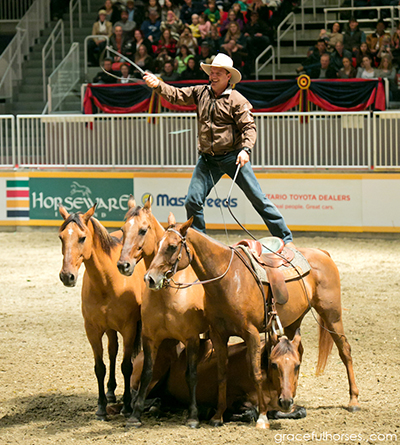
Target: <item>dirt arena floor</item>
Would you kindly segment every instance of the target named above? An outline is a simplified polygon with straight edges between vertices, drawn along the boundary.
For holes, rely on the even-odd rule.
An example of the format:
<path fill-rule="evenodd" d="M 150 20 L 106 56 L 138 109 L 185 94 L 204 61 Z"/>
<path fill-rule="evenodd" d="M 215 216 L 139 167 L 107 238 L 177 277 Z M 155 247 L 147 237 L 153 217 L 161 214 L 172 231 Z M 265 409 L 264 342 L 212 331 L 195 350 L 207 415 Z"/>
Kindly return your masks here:
<path fill-rule="evenodd" d="M 145 426 L 137 430 L 126 430 L 124 417 L 116 416 L 106 423 L 95 420 L 97 393 L 91 349 L 85 335 L 80 308 L 80 295 L 83 267 L 77 288 L 65 288 L 57 277 L 61 266 L 61 250 L 56 231 L 33 231 L 0 234 L 0 444 L 40 445 L 45 444 L 211 444 L 326 443 L 344 444 L 357 443 L 391 443 L 400 440 L 399 378 L 400 374 L 400 266 L 400 236 L 363 237 L 357 236 L 295 236 L 297 246 L 322 248 L 329 251 L 339 268 L 342 281 L 342 300 L 345 330 L 352 348 L 357 382 L 360 390 L 361 411 L 352 415 L 344 409 L 348 401 L 348 386 L 346 373 L 335 346 L 324 375 L 318 378 L 314 376 L 317 354 L 317 325 L 309 313 L 302 326 L 302 337 L 305 348 L 296 403 L 307 407 L 306 419 L 271 421 L 271 430 L 257 430 L 253 425 L 228 423 L 219 429 L 203 424 L 195 431 L 184 426 L 184 415 L 169 415 L 156 420 L 148 414 L 143 417 Z M 122 379 L 119 371 L 117 395 L 122 396 Z"/>

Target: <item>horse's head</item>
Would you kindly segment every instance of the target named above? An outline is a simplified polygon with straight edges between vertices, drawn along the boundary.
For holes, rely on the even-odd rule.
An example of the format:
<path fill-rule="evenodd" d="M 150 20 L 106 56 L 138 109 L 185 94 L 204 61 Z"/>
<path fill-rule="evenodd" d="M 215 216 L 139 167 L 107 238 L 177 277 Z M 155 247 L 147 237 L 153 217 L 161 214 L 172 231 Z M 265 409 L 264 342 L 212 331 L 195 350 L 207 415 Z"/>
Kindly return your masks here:
<path fill-rule="evenodd" d="M 125 222 L 121 229 L 123 233 L 123 245 L 120 257 L 117 266 L 122 275 L 131 276 L 137 263 L 144 257 L 149 257 L 155 253 L 157 241 L 153 221 L 150 197 L 146 202 L 143 208 L 136 206 L 135 198 L 131 195 L 128 204 L 129 209 L 125 217 Z"/>
<path fill-rule="evenodd" d="M 161 290 L 177 271 L 187 268 L 191 261 L 192 255 L 186 241 L 186 234 L 193 221 L 193 217 L 183 224 L 175 225 L 171 225 L 172 218 L 176 221 L 171 213 L 168 223 L 170 224 L 161 240 L 160 239 L 158 250 L 144 278 L 148 287 L 155 290 Z"/>
<path fill-rule="evenodd" d="M 78 213 L 69 214 L 63 206 L 59 206 L 59 211 L 64 220 L 59 231 L 59 237 L 62 243 L 63 264 L 59 276 L 65 286 L 72 287 L 76 285 L 79 269 L 83 261 L 91 257 L 93 237 L 91 232 L 88 227 L 88 222 L 93 215 L 95 210 L 96 204 L 84 214 Z"/>
<path fill-rule="evenodd" d="M 277 391 L 278 397 L 278 404 L 281 410 L 287 412 L 292 409 L 297 387 L 301 360 L 301 342 L 300 329 L 297 329 L 294 337 L 291 341 L 285 336 L 280 337 L 279 341 L 276 335 L 272 336 L 272 341 L 274 345 L 269 357 L 268 370 L 269 376 L 272 381 L 273 388 Z"/>

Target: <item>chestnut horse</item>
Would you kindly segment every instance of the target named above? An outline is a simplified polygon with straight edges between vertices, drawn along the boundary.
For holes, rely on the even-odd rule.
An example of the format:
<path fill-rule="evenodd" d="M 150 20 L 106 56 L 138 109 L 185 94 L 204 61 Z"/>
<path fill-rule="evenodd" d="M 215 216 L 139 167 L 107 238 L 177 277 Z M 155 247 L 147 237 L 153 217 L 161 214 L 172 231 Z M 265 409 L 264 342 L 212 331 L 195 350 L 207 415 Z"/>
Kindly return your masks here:
<path fill-rule="evenodd" d="M 296 407 L 293 403 L 297 388 L 301 358 L 300 330 L 298 329 L 292 341 L 285 337 L 270 336 L 270 344 L 266 344 L 261 340 L 261 354 L 263 381 L 262 385 L 263 393 L 267 403 L 267 410 L 270 418 L 297 418 L 306 416 L 304 408 Z M 227 401 L 227 410 L 225 418 L 235 420 L 252 419 L 256 416 L 257 396 L 254 385 L 249 373 L 249 364 L 247 358 L 247 348 L 244 342 L 228 344 Z M 156 360 L 156 366 L 161 377 L 158 381 L 153 379 L 152 384 L 154 390 L 150 392 L 149 397 L 161 397 L 163 406 L 174 406 L 177 402 L 184 406 L 190 403 L 191 398 L 187 386 L 181 384 L 185 377 L 186 367 L 186 351 L 171 343 L 163 344 Z M 201 340 L 198 369 L 197 404 L 208 411 L 215 409 L 218 399 L 217 362 L 210 340 Z M 133 362 L 133 379 L 137 379 L 142 371 L 144 353 L 140 353 Z"/>
<path fill-rule="evenodd" d="M 199 425 L 196 401 L 196 391 L 197 377 L 196 373 L 199 343 L 199 335 L 209 330 L 204 314 L 204 289 L 201 285 L 187 288 L 166 288 L 157 293 L 148 288 L 144 294 L 141 308 L 142 324 L 142 337 L 144 353 L 144 365 L 138 397 L 131 417 L 128 421 L 128 426 L 141 426 L 140 418 L 149 385 L 151 381 L 155 358 L 160 345 L 164 339 L 173 339 L 181 341 L 186 346 L 187 356 L 187 365 L 186 380 L 190 394 L 189 411 L 187 425 L 194 428 Z M 128 276 L 132 274 L 136 264 L 143 258 L 145 265 L 149 266 L 156 252 L 157 244 L 164 234 L 165 230 L 152 214 L 149 199 L 143 208 L 137 206 L 132 196 L 128 202 L 130 208 L 125 217 L 126 221 L 122 228 L 123 234 L 123 246 L 118 264 L 121 273 Z M 177 274 L 177 279 L 185 281 L 193 281 L 197 279 L 192 268 L 189 267 Z"/>
<path fill-rule="evenodd" d="M 140 309 L 142 294 L 145 289 L 143 278 L 145 271 L 143 263 L 138 268 L 134 275 L 130 278 L 123 277 L 118 271 L 116 264 L 120 254 L 121 246 L 119 239 L 109 235 L 106 229 L 93 216 L 96 204 L 84 214 L 78 213 L 69 214 L 64 207 L 60 206 L 59 210 L 61 215 L 65 220 L 59 231 L 59 237 L 62 243 L 63 265 L 60 274 L 60 278 L 64 285 L 70 287 L 75 286 L 77 281 L 79 269 L 83 261 L 86 269 L 83 278 L 82 295 L 82 310 L 86 333 L 94 354 L 95 370 L 99 391 L 97 418 L 101 420 L 106 420 L 106 408 L 107 402 L 115 402 L 115 391 L 116 387 L 115 370 L 118 347 L 117 331 L 122 335 L 124 351 L 121 368 L 124 378 L 123 413 L 128 416 L 132 412 L 131 403 L 130 380 L 132 369 L 132 355 L 138 353 L 140 349 Z M 106 368 L 103 359 L 103 351 L 102 338 L 105 332 L 108 337 L 108 350 L 110 362 L 109 378 L 107 386 L 107 394 L 105 394 L 104 381 L 106 373 Z"/>
<path fill-rule="evenodd" d="M 230 335 L 237 335 L 244 339 L 247 345 L 253 379 L 257 389 L 260 416 L 257 422 L 258 427 L 266 427 L 267 418 L 266 413 L 267 409 L 262 390 L 262 377 L 260 365 L 260 340 L 259 331 L 265 329 L 265 305 L 260 289 L 251 272 L 233 249 L 191 228 L 192 218 L 185 223 L 167 230 L 159 245 L 159 250 L 145 276 L 148 286 L 153 289 L 161 289 L 168 281 L 172 271 L 183 269 L 191 264 L 198 278 L 204 283 L 205 293 L 205 313 L 210 325 L 210 335 L 217 354 L 219 391 L 217 412 L 212 419 L 212 424 L 221 426 L 226 405 L 227 342 Z M 277 305 L 278 314 L 288 336 L 292 337 L 295 329 L 300 326 L 302 319 L 312 306 L 322 318 L 320 329 L 320 353 L 318 369 L 323 369 L 334 339 L 341 358 L 347 369 L 350 394 L 349 410 L 354 411 L 359 409 L 358 396 L 359 392 L 355 382 L 350 347 L 343 330 L 339 273 L 335 264 L 328 254 L 319 249 L 298 249 L 306 258 L 312 267 L 310 273 L 302 279 L 287 282 L 289 300 L 285 305 Z M 265 285 L 266 295 L 269 289 Z M 326 332 L 331 332 L 331 338 Z"/>

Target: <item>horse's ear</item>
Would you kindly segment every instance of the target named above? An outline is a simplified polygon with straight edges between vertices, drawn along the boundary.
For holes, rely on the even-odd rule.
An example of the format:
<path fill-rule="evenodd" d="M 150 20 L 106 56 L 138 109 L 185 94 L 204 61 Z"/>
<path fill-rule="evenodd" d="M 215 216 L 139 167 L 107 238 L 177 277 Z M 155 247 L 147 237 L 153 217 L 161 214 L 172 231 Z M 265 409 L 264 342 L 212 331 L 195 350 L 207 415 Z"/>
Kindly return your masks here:
<path fill-rule="evenodd" d="M 144 205 L 143 209 L 147 211 L 151 211 L 151 197 L 149 196 Z"/>
<path fill-rule="evenodd" d="M 171 212 L 170 211 L 168 218 L 168 225 L 171 226 L 175 226 L 176 224 L 176 220 L 174 214 Z"/>
<path fill-rule="evenodd" d="M 63 219 L 65 220 L 70 216 L 69 214 L 63 205 L 60 204 L 59 207 L 59 212 Z"/>
<path fill-rule="evenodd" d="M 279 343 L 279 339 L 277 334 L 276 332 L 272 332 L 270 335 L 270 337 L 271 343 L 273 347 L 277 345 Z"/>
<path fill-rule="evenodd" d="M 84 221 L 85 224 L 87 224 L 90 219 L 94 214 L 97 203 L 95 203 L 82 217 Z"/>
<path fill-rule="evenodd" d="M 131 208 L 129 209 L 136 207 L 136 202 L 134 197 L 131 193 L 129 200 L 128 201 L 128 208 Z"/>
<path fill-rule="evenodd" d="M 301 341 L 301 337 L 300 328 L 297 328 L 295 335 L 292 341 L 291 342 L 294 347 L 297 348 L 299 347 Z"/>
<path fill-rule="evenodd" d="M 182 225 L 180 229 L 180 232 L 183 237 L 185 237 L 188 229 L 189 229 L 193 222 L 193 216 L 191 216 L 189 220 L 183 224 Z"/>

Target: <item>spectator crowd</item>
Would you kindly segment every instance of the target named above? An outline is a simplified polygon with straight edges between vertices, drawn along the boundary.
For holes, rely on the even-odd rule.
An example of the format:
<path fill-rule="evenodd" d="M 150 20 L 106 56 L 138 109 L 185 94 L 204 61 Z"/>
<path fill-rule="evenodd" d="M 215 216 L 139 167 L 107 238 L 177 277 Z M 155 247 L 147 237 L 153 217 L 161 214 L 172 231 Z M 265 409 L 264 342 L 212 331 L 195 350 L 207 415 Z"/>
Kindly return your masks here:
<path fill-rule="evenodd" d="M 88 60 L 90 66 L 98 66 L 107 43 L 104 36 L 108 37 L 110 47 L 127 57 L 142 69 L 160 74 L 165 81 L 208 79 L 206 75 L 200 68 L 200 62 L 211 63 L 218 51 L 231 56 L 235 68 L 239 70 L 245 79 L 250 77 L 255 58 L 270 44 L 274 44 L 274 35 L 277 26 L 284 17 L 295 5 L 292 0 L 123 0 L 116 1 L 105 0 L 104 5 L 100 8 L 96 22 L 93 24 L 92 35 L 99 36 L 88 40 Z M 139 77 L 137 70 L 123 59 L 111 53 L 111 57 L 104 61 L 107 65 L 108 71 L 121 77 L 120 82 L 126 82 L 131 78 Z M 93 82 L 115 83 L 116 79 L 100 71 Z"/>

